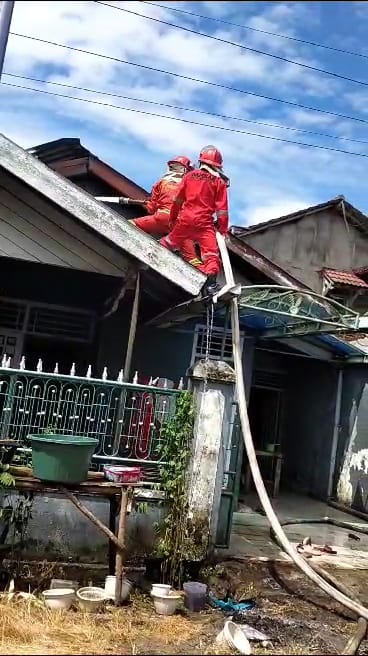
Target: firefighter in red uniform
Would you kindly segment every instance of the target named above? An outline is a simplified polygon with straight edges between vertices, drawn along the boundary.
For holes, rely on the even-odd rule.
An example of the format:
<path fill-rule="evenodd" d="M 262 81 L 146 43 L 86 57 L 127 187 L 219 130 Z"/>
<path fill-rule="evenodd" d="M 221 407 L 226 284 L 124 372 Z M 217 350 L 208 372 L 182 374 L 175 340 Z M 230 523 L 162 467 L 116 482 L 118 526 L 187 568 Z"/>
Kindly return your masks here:
<path fill-rule="evenodd" d="M 217 221 L 217 228 L 222 235 L 226 235 L 228 231 L 228 197 L 227 192 L 228 180 L 222 171 L 222 154 L 213 146 L 208 146 L 202 149 L 199 158 L 199 169 L 193 170 L 185 175 L 180 185 L 170 213 L 170 223 L 174 226 L 169 234 L 159 241 L 162 245 L 171 250 L 179 250 L 183 256 L 183 246 L 187 240 L 198 243 L 200 248 L 202 263 L 195 266 L 208 276 L 206 288 L 209 293 L 216 293 L 216 277 L 221 267 L 214 222 L 214 216 Z"/>
<path fill-rule="evenodd" d="M 193 169 L 189 158 L 182 156 L 178 156 L 168 161 L 168 169 L 165 175 L 157 182 L 153 185 L 150 198 L 144 203 L 149 213 L 148 215 L 131 220 L 132 223 L 145 232 L 151 235 L 161 237 L 168 234 L 173 226 L 170 222 L 170 211 L 174 200 L 177 194 L 178 188 L 185 174 Z M 194 243 L 190 240 L 186 240 L 182 247 L 181 251 L 182 257 L 195 266 L 196 266 L 202 261 L 198 259 L 195 249 Z"/>

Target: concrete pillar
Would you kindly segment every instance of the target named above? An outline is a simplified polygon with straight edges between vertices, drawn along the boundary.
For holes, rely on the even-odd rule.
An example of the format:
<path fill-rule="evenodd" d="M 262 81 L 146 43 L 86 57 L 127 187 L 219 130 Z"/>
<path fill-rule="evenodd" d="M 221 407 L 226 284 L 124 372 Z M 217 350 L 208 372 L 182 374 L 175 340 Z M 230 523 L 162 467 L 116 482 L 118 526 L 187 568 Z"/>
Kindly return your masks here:
<path fill-rule="evenodd" d="M 189 516 L 193 526 L 193 532 L 202 535 L 202 544 L 198 549 L 196 556 L 198 560 L 213 550 L 216 534 L 223 482 L 224 460 L 230 436 L 229 431 L 232 421 L 234 394 L 235 374 L 232 368 L 228 363 L 221 361 L 199 361 L 188 372 L 190 387 L 194 395 L 196 407 L 196 417 L 192 458 L 189 471 L 188 482 L 188 494 Z"/>

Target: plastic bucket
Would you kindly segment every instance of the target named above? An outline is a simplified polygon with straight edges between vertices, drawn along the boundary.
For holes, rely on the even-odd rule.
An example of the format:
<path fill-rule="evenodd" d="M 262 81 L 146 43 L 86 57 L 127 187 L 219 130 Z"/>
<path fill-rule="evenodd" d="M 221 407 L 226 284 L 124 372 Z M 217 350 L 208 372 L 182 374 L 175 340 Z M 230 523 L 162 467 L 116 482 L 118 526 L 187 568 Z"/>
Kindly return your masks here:
<path fill-rule="evenodd" d="M 52 434 L 44 434 L 40 435 L 30 435 L 32 450 L 32 463 L 34 476 L 41 480 L 69 484 L 77 484 L 86 480 L 88 475 L 88 470 L 93 453 L 98 444 L 98 440 L 81 436 Z"/>
<path fill-rule="evenodd" d="M 184 604 L 187 609 L 193 612 L 198 612 L 204 609 L 206 604 L 207 594 L 207 586 L 199 582 L 189 582 L 183 584 L 183 589 L 185 593 L 185 599 Z"/>

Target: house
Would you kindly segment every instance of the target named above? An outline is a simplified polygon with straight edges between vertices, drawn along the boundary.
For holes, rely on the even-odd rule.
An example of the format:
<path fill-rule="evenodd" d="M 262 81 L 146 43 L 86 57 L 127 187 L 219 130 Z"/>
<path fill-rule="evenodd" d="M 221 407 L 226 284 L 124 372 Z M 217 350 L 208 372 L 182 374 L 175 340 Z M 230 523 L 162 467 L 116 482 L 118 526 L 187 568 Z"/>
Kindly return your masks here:
<path fill-rule="evenodd" d="M 368 252 L 368 218 L 341 196 L 324 203 L 253 226 L 231 228 L 233 232 L 245 245 L 252 247 L 279 265 L 313 291 L 338 301 L 364 315 L 368 312 L 368 279 L 367 274 Z M 334 470 L 331 489 L 327 492 L 341 503 L 365 513 L 368 509 L 368 480 L 366 462 L 368 439 L 366 428 L 368 420 L 368 365 L 351 361 L 342 369 L 341 398 L 335 419 L 336 427 L 336 450 L 332 460 Z M 365 332 L 353 333 L 342 331 L 341 335 L 345 341 L 367 353 L 368 336 Z"/>
<path fill-rule="evenodd" d="M 326 202 L 252 226 L 232 228 L 233 234 L 279 265 L 315 292 L 328 296 L 356 309 L 362 313 L 368 310 L 368 284 L 359 273 L 367 267 L 368 218 L 341 196 Z"/>
<path fill-rule="evenodd" d="M 191 365 L 205 357 L 232 362 L 232 345 L 227 306 L 219 302 L 212 321 L 206 302 L 198 296 L 204 281 L 203 275 L 126 221 L 125 206 L 118 211 L 95 200 L 94 195 L 146 195 L 141 187 L 101 161 L 76 140 L 63 139 L 25 151 L 0 135 L 0 263 L 3 275 L 0 322 L 3 363 L 0 390 L 0 430 L 22 441 L 28 432 L 53 424 L 53 428 L 98 435 L 101 443 L 93 461 L 97 467 L 107 461 L 125 462 L 132 458 L 142 463 L 147 483 L 156 480 L 157 472 L 153 446 L 159 422 L 169 415 L 175 387 Z M 365 352 L 338 336 L 343 332 L 356 330 L 358 313 L 319 294 L 312 294 L 310 285 L 287 267 L 233 233 L 227 241 L 236 280 L 243 284 L 239 313 L 243 343 L 243 361 L 251 421 L 257 449 L 264 450 L 268 444 L 283 454 L 281 488 L 326 499 L 338 488 L 334 463 L 339 461 L 338 443 L 341 400 L 345 374 L 359 365 L 364 372 Z M 223 428 L 224 477 L 218 526 L 218 544 L 226 544 L 239 495 L 246 498 L 246 464 L 236 420 L 235 394 Z M 166 380 L 166 387 L 155 390 L 148 383 L 153 376 Z M 134 375 L 147 386 L 138 390 L 127 383 Z M 64 412 L 54 413 L 54 394 L 60 401 Z M 60 513 L 60 503 L 53 505 L 53 513 Z"/>

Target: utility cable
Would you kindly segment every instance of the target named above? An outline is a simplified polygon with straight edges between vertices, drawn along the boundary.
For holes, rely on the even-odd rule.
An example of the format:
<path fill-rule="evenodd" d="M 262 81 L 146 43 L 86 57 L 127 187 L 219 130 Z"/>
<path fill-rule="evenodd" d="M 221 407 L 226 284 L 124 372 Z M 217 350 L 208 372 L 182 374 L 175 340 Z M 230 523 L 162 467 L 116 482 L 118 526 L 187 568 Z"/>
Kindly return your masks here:
<path fill-rule="evenodd" d="M 346 81 L 363 86 L 368 86 L 368 81 L 360 80 L 343 75 L 326 69 L 322 69 L 305 63 L 300 62 L 272 53 L 248 46 L 212 35 L 193 29 L 150 16 L 122 7 L 110 4 L 101 0 L 94 0 L 96 4 L 102 5 L 145 19 L 168 26 L 169 27 L 180 30 L 218 42 L 223 44 L 228 45 L 263 56 L 271 58 L 309 70 L 323 74 Z"/>
<path fill-rule="evenodd" d="M 368 55 L 360 52 L 352 51 L 332 46 L 328 44 L 324 44 L 284 34 L 281 34 L 258 28 L 245 24 L 240 24 L 215 17 L 200 14 L 187 10 L 169 5 L 165 5 L 147 0 L 139 0 L 140 3 L 179 13 L 193 17 L 215 22 L 237 28 L 263 34 L 270 36 L 292 41 L 344 54 L 368 59 Z"/>
<path fill-rule="evenodd" d="M 358 143 L 368 145 L 368 140 L 356 139 L 337 135 L 333 135 L 291 126 L 267 122 L 236 116 L 225 115 L 198 109 L 179 106 L 161 102 L 128 96 L 116 93 L 110 92 L 53 81 L 10 73 L 3 73 L 3 76 L 56 86 L 64 88 L 73 89 L 90 93 L 112 97 L 137 102 L 188 112 L 201 114 L 227 120 L 236 121 L 260 125 L 272 128 L 281 129 L 298 132 L 305 134 L 350 142 Z"/>
<path fill-rule="evenodd" d="M 296 102 L 285 100 L 230 86 L 177 73 L 122 59 L 105 54 L 96 52 L 65 44 L 55 42 L 30 35 L 26 35 L 14 32 L 10 32 L 12 36 L 23 38 L 38 42 L 97 57 L 118 63 L 136 67 L 146 70 L 205 85 L 233 92 L 241 93 L 246 95 L 284 104 L 306 110 L 313 111 L 345 119 L 363 123 L 368 123 L 367 119 L 351 116 L 328 110 L 313 107 Z"/>
<path fill-rule="evenodd" d="M 3 82 L 2 85 L 52 96 L 79 101 L 102 106 L 109 107 L 135 113 L 152 116 L 165 119 L 208 128 L 220 130 L 232 133 L 240 134 L 296 145 L 344 154 L 368 158 L 368 154 L 350 151 L 309 143 L 295 141 L 269 135 L 264 135 L 242 130 L 198 122 L 182 118 L 164 115 L 133 108 L 129 108 L 94 100 L 72 96 L 44 90 Z"/>

